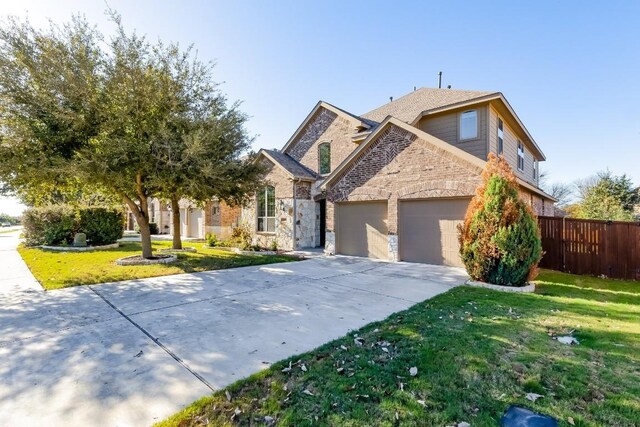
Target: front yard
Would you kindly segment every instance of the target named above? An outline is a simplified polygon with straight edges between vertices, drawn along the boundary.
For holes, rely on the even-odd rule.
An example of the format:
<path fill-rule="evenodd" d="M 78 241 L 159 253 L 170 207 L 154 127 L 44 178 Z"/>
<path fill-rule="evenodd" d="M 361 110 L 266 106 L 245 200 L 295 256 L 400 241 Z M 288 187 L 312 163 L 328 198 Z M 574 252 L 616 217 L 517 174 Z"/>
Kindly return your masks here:
<path fill-rule="evenodd" d="M 460 287 L 327 344 L 309 353 L 293 357 L 198 401 L 159 425 L 166 426 L 217 425 L 333 425 L 338 426 L 451 425 L 465 420 L 473 426 L 495 426 L 509 405 L 516 404 L 556 417 L 562 426 L 637 426 L 640 413 L 640 282 L 606 280 L 546 271 L 539 276 L 537 294 L 510 294 L 469 287 Z M 568 334 L 580 340 L 578 345 L 565 345 L 552 337 Z M 526 399 L 527 392 L 543 395 L 534 402 Z M 417 367 L 417 376 L 409 374 L 412 367 Z"/>
<path fill-rule="evenodd" d="M 263 255 L 257 256 L 239 255 L 224 249 L 216 248 L 205 248 L 203 243 L 186 242 L 185 246 L 196 247 L 197 253 L 182 252 L 178 254 L 178 261 L 171 264 L 160 264 L 144 266 L 119 266 L 114 263 L 116 259 L 141 253 L 140 243 L 134 242 L 120 243 L 120 248 L 101 251 L 81 252 L 60 252 L 20 246 L 18 250 L 32 273 L 45 289 L 49 290 L 67 287 L 133 279 L 238 267 L 292 261 L 298 258 L 281 255 Z M 153 241 L 153 250 L 172 247 L 170 241 Z"/>

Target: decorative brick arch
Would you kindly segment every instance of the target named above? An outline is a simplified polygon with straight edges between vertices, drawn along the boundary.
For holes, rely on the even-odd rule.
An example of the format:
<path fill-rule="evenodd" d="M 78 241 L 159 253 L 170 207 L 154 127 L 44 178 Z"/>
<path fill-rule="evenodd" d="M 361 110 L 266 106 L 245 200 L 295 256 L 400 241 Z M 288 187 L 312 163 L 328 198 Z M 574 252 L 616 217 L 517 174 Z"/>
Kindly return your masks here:
<path fill-rule="evenodd" d="M 363 186 L 364 187 L 359 187 L 350 192 L 346 191 L 334 192 L 331 194 L 333 202 L 350 201 L 363 201 L 386 200 L 390 198 L 391 192 L 380 188 Z"/>
<path fill-rule="evenodd" d="M 436 198 L 437 197 L 456 197 L 473 196 L 477 187 L 481 182 L 480 178 L 471 180 L 433 180 L 421 182 L 399 189 L 397 195 L 399 199 Z"/>

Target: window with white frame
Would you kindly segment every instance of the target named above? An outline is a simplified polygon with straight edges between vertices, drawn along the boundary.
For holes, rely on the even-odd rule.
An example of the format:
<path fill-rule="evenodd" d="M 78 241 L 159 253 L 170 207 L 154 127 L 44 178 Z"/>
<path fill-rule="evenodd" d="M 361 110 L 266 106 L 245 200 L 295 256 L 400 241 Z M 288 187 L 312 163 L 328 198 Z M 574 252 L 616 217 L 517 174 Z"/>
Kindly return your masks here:
<path fill-rule="evenodd" d="M 258 192 L 257 199 L 257 231 L 262 232 L 275 233 L 275 188 L 272 186 L 267 186 Z"/>
<path fill-rule="evenodd" d="M 477 138 L 478 134 L 478 121 L 477 110 L 470 110 L 464 112 L 460 114 L 459 133 L 459 139 L 462 140 Z"/>
<path fill-rule="evenodd" d="M 524 146 L 522 142 L 518 141 L 517 146 L 517 166 L 518 170 L 523 171 L 524 171 L 524 166 L 525 160 L 524 155 L 525 157 L 524 150 Z"/>
<path fill-rule="evenodd" d="M 504 138 L 503 121 L 500 119 L 498 119 L 498 123 L 497 136 L 498 140 L 497 143 L 497 152 L 498 156 L 503 154 L 504 146 Z"/>
<path fill-rule="evenodd" d="M 533 162 L 533 178 L 534 182 L 537 182 L 538 178 L 538 162 L 539 161 L 535 160 Z"/>

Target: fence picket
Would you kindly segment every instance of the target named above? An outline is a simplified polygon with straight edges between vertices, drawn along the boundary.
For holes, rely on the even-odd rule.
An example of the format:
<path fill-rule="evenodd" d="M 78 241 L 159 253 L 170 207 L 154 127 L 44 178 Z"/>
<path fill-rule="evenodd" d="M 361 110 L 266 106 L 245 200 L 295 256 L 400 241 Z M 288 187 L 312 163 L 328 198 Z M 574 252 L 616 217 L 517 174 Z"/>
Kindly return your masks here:
<path fill-rule="evenodd" d="M 578 274 L 601 275 L 614 278 L 640 280 L 640 223 L 634 222 L 618 222 L 551 217 L 538 216 L 544 254 L 540 266 L 545 268 Z"/>

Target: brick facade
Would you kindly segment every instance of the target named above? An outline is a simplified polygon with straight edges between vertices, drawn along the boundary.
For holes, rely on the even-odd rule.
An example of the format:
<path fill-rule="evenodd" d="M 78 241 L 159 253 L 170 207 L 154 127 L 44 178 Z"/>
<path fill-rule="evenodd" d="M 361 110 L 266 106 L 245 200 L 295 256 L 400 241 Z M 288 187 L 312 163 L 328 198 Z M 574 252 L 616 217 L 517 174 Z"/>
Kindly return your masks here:
<path fill-rule="evenodd" d="M 419 199 L 430 198 L 472 196 L 480 181 L 481 169 L 447 151 L 419 138 L 412 133 L 390 124 L 354 161 L 327 189 L 327 231 L 334 231 L 334 210 L 333 203 L 347 201 L 388 200 L 388 230 L 390 235 L 397 235 L 397 221 L 398 199 Z"/>
<path fill-rule="evenodd" d="M 305 166 L 316 172 L 319 172 L 318 145 L 324 142 L 329 142 L 331 146 L 331 171 L 335 168 L 345 159 L 350 155 L 357 146 L 351 138 L 356 132 L 356 127 L 359 123 L 337 115 L 331 111 L 321 108 L 314 116 L 296 139 L 292 143 L 285 152 Z"/>

